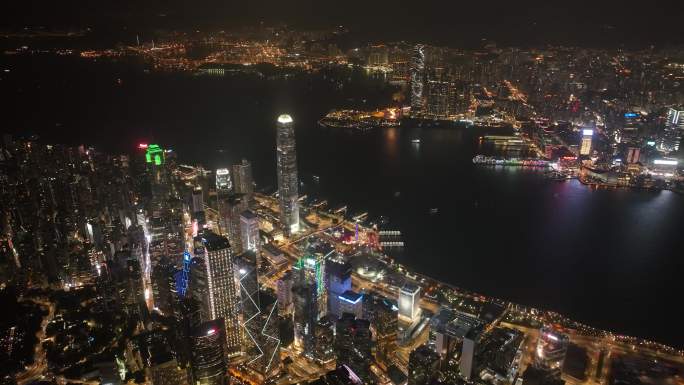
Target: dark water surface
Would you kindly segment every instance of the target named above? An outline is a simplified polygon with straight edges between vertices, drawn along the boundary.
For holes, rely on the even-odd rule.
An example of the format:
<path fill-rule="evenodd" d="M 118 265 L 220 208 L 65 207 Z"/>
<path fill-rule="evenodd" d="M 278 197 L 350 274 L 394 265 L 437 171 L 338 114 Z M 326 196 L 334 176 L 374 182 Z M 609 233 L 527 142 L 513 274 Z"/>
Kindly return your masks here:
<path fill-rule="evenodd" d="M 301 76 L 288 80 L 222 79 L 143 74 L 138 70 L 106 65 L 85 65 L 79 61 L 27 60 L 1 63 L 13 71 L 1 74 L 0 91 L 5 104 L 3 132 L 38 132 L 49 142 L 94 144 L 108 151 L 132 152 L 139 141 L 155 141 L 178 152 L 181 161 L 213 167 L 227 166 L 245 156 L 252 161 L 256 180 L 260 186 L 275 185 L 275 117 L 287 111 L 295 118 L 300 175 L 308 190 L 317 191 L 332 204 L 349 204 L 351 210 L 369 211 L 371 215 L 387 215 L 397 229 L 401 230 L 408 248 L 401 261 L 418 271 L 465 288 L 528 305 L 555 310 L 595 326 L 684 347 L 684 336 L 677 315 L 684 287 L 682 276 L 684 269 L 684 197 L 673 193 L 620 190 L 593 190 L 575 182 L 552 182 L 531 170 L 477 167 L 470 161 L 477 151 L 482 128 L 467 127 L 382 129 L 360 135 L 320 128 L 315 121 L 332 108 L 340 106 L 371 106 L 390 99 L 391 91 L 354 75 L 343 85 L 327 76 Z M 439 208 L 438 215 L 429 215 L 430 208 Z M 410 142 L 413 138 L 421 138 L 420 146 Z M 320 176 L 320 183 L 314 184 L 312 175 Z"/>

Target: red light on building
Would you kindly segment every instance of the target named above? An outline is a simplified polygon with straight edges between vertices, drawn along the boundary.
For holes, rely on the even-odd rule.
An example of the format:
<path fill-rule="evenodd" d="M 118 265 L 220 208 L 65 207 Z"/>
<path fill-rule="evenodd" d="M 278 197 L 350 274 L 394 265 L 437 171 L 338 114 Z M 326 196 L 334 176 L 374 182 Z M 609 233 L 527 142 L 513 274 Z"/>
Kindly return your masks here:
<path fill-rule="evenodd" d="M 138 146 L 139 149 L 146 149 L 148 148 L 148 144 L 144 143 L 140 143 Z"/>

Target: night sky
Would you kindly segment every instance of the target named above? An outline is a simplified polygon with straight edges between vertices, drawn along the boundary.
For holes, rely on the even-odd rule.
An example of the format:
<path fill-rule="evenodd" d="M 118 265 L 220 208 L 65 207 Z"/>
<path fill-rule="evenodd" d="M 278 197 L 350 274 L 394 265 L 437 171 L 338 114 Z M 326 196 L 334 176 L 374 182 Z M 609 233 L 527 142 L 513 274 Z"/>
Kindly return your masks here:
<path fill-rule="evenodd" d="M 162 28 L 226 28 L 254 25 L 260 22 L 271 24 L 280 22 L 299 27 L 325 27 L 342 24 L 366 39 L 407 40 L 454 46 L 470 46 L 481 44 L 482 38 L 490 39 L 502 45 L 518 45 L 523 46 L 556 43 L 601 47 L 663 45 L 684 43 L 684 27 L 681 21 L 684 14 L 684 0 L 661 0 L 633 2 L 608 0 L 533 1 L 529 0 L 513 1 L 492 0 L 488 1 L 388 0 L 315 1 L 311 0 L 252 0 L 248 1 L 210 0 L 127 0 L 113 1 L 71 0 L 61 1 L 28 0 L 24 1 L 4 1 L 0 6 L 1 29 L 9 29 L 27 25 L 57 27 L 92 27 L 107 34 L 125 27 L 129 29 Z"/>

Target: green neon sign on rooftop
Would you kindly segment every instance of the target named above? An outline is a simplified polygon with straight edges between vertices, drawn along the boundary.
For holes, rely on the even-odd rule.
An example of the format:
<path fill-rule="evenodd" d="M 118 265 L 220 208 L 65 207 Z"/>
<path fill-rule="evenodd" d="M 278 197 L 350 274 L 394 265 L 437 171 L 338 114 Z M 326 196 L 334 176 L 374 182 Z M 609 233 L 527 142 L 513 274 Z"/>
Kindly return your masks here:
<path fill-rule="evenodd" d="M 151 144 L 147 146 L 146 155 L 146 163 L 154 163 L 155 165 L 159 165 L 163 164 L 164 160 L 164 152 L 159 145 L 155 144 Z"/>

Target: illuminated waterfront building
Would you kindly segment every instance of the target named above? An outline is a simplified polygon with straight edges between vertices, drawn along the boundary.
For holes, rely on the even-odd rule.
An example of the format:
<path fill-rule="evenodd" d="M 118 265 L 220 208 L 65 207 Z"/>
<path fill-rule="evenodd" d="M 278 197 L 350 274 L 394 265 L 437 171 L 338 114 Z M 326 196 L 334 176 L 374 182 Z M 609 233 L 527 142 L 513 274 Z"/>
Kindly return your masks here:
<path fill-rule="evenodd" d="M 245 194 L 247 201 L 251 200 L 253 196 L 254 190 L 254 184 L 253 180 L 251 163 L 247 159 L 242 159 L 241 163 L 232 166 L 233 175 L 234 189 L 236 193 Z"/>
<path fill-rule="evenodd" d="M 657 144 L 657 149 L 664 152 L 671 152 L 678 151 L 681 143 L 684 132 L 684 109 L 682 106 L 677 108 L 669 108 L 667 114 L 665 126 L 658 137 Z"/>
<path fill-rule="evenodd" d="M 413 323 L 420 319 L 421 314 L 420 303 L 420 286 L 410 283 L 406 283 L 400 290 L 398 304 L 399 309 L 398 314 L 399 320 L 409 323 Z"/>
<path fill-rule="evenodd" d="M 219 191 L 229 191 L 232 189 L 233 185 L 231 177 L 230 172 L 227 168 L 220 168 L 222 169 L 217 169 L 215 173 L 216 177 L 216 189 Z"/>
<path fill-rule="evenodd" d="M 433 119 L 446 119 L 450 112 L 450 97 L 452 94 L 452 87 L 449 82 L 436 80 L 431 80 L 427 82 L 427 100 L 426 117 Z"/>
<path fill-rule="evenodd" d="M 543 327 L 540 331 L 539 337 L 537 342 L 536 353 L 534 359 L 534 363 L 536 367 L 548 370 L 560 374 L 568 347 L 569 340 L 568 336 L 557 331 L 549 327 Z"/>
<path fill-rule="evenodd" d="M 191 362 L 193 382 L 196 385 L 224 385 L 226 368 L 226 362 L 224 353 L 225 347 L 225 341 L 222 328 L 223 323 L 218 320 L 204 323 L 194 330 L 191 340 L 192 361 Z"/>
<path fill-rule="evenodd" d="M 288 115 L 279 115 L 277 122 L 277 171 L 278 191 L 280 211 L 280 218 L 284 231 L 289 234 L 297 232 L 299 227 L 298 184 L 297 162 L 296 153 L 295 136 L 293 119 Z"/>
<path fill-rule="evenodd" d="M 233 253 L 227 239 L 205 229 L 195 239 L 195 255 L 204 260 L 204 266 L 206 277 L 206 289 L 201 292 L 208 297 L 203 300 L 206 304 L 209 320 L 223 320 L 225 324 L 225 331 L 227 354 L 231 357 L 240 354 L 240 335 L 238 317 L 237 294 L 232 257 Z"/>
<path fill-rule="evenodd" d="M 591 154 L 593 134 L 595 132 L 591 129 L 583 129 L 582 132 L 581 144 L 580 151 L 580 155 L 589 155 Z"/>
<path fill-rule="evenodd" d="M 242 251 L 252 251 L 258 254 L 260 245 L 259 228 L 259 219 L 252 211 L 248 210 L 240 213 L 240 228 L 242 247 Z"/>
<path fill-rule="evenodd" d="M 410 96 L 411 110 L 411 116 L 420 116 L 424 111 L 425 66 L 425 47 L 421 44 L 417 44 L 414 48 L 411 60 L 410 76 L 411 76 L 411 92 Z"/>

